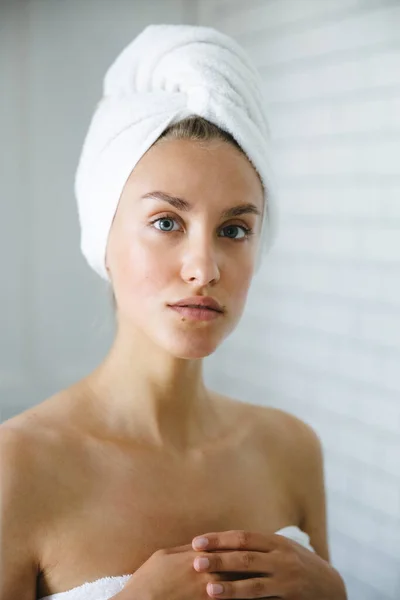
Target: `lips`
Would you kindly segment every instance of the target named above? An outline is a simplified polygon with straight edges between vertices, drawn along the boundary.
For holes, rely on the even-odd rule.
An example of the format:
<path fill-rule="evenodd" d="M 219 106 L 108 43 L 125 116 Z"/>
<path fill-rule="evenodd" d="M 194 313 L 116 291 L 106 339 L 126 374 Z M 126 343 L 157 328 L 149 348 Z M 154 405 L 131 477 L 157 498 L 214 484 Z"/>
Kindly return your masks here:
<path fill-rule="evenodd" d="M 198 296 L 182 299 L 170 306 L 175 306 L 195 308 L 203 308 L 223 313 L 223 309 L 216 299 L 211 297 Z"/>
<path fill-rule="evenodd" d="M 216 311 L 216 309 L 213 309 L 209 307 L 200 305 L 173 305 L 179 307 L 193 308 L 205 310 L 211 310 L 215 312 L 219 312 L 221 311 Z"/>

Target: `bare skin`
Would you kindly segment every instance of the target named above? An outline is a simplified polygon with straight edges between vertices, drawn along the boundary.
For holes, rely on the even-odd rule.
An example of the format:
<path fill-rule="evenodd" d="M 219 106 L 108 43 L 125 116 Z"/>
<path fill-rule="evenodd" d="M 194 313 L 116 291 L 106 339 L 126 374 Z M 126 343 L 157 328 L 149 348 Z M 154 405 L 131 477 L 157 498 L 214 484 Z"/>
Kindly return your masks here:
<path fill-rule="evenodd" d="M 30 495 L 25 516 L 37 538 L 38 552 L 37 598 L 67 590 L 102 577 L 134 573 L 157 549 L 189 544 L 194 537 L 205 532 L 238 529 L 270 534 L 288 525 L 304 526 L 304 497 L 308 486 L 295 462 L 299 456 L 294 439 L 288 440 L 289 430 L 296 436 L 297 420 L 283 411 L 249 404 L 217 394 L 213 396 L 216 409 L 220 415 L 220 432 L 189 453 L 172 455 L 148 444 L 104 438 L 104 431 L 95 418 L 82 410 L 87 392 L 84 383 L 80 383 L 1 425 L 16 430 L 23 441 L 19 448 L 26 461 L 26 489 L 35 488 L 35 493 Z M 327 554 L 325 531 L 321 530 L 321 539 L 312 536 L 310 542 Z"/>
<path fill-rule="evenodd" d="M 64 591 L 100 577 L 133 573 L 157 549 L 187 544 L 202 532 L 244 529 L 268 534 L 288 525 L 298 525 L 310 534 L 312 544 L 322 558 L 329 560 L 326 536 L 325 509 L 320 472 L 312 469 L 315 445 L 305 424 L 283 411 L 240 402 L 209 390 L 203 381 L 203 359 L 213 353 L 239 322 L 253 275 L 261 216 L 251 213 L 224 219 L 220 211 L 250 202 L 262 213 L 263 195 L 259 178 L 246 157 L 230 144 L 212 142 L 204 146 L 186 140 L 157 143 L 142 158 L 129 177 L 122 194 L 108 240 L 106 262 L 117 303 L 117 331 L 113 345 L 102 363 L 87 377 L 1 426 L 14 429 L 21 441 L 18 452 L 22 457 L 24 485 L 30 494 L 23 517 L 36 544 L 38 560 L 38 597 Z M 224 307 L 224 313 L 215 321 L 189 321 L 170 309 L 168 304 L 192 295 L 211 295 Z M 193 210 L 184 212 L 160 200 L 140 198 L 155 189 L 190 201 Z M 172 219 L 173 231 L 162 231 L 156 218 Z M 254 229 L 255 234 L 243 240 L 243 226 Z"/>

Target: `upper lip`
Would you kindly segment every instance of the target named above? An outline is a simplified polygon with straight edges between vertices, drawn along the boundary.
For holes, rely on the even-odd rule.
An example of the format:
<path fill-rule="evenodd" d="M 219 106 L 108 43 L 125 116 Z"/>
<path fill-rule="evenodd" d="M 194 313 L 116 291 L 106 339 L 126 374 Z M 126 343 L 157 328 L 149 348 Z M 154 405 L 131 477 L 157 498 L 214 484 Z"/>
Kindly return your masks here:
<path fill-rule="evenodd" d="M 222 313 L 223 309 L 216 299 L 211 297 L 199 296 L 194 296 L 192 297 L 184 298 L 169 306 L 204 306 Z"/>

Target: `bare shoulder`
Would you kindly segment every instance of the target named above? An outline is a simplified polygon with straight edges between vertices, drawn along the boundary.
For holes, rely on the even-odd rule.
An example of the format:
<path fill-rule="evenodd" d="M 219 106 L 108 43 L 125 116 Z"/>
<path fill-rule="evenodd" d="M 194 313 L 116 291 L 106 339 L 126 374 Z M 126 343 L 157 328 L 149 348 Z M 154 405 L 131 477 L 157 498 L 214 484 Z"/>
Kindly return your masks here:
<path fill-rule="evenodd" d="M 288 467 L 291 473 L 296 476 L 300 483 L 302 483 L 305 490 L 312 490 L 317 480 L 319 481 L 323 472 L 323 452 L 321 439 L 313 427 L 308 423 L 292 414 L 280 409 L 269 407 L 260 407 L 259 420 L 265 424 L 266 432 L 270 435 L 274 432 L 274 439 L 278 439 Z"/>
<path fill-rule="evenodd" d="M 250 427 L 250 431 L 255 440 L 264 441 L 269 450 L 273 444 L 276 456 L 283 455 L 286 465 L 290 455 L 293 461 L 306 467 L 312 457 L 317 461 L 322 459 L 321 443 L 320 439 L 313 427 L 293 414 L 279 408 L 246 402 L 230 397 L 219 394 L 218 399 L 221 403 L 221 411 L 225 414 L 229 414 L 235 424 L 240 423 L 247 423 Z"/>
<path fill-rule="evenodd" d="M 313 436 L 314 429 L 308 424 L 293 414 L 281 409 L 274 407 L 261 405 L 257 406 L 260 416 L 263 415 L 266 420 L 281 428 L 289 433 L 306 437 L 309 435 Z"/>
<path fill-rule="evenodd" d="M 61 452 L 65 451 L 68 442 L 76 439 L 74 435 L 79 427 L 81 417 L 84 412 L 84 401 L 87 393 L 85 387 L 80 381 L 67 388 L 57 392 L 51 396 L 4 422 L 0 426 L 0 432 L 3 428 L 10 433 L 4 437 L 25 440 L 25 447 L 30 449 L 26 453 L 31 462 L 35 462 L 38 469 L 44 472 L 46 465 L 54 463 L 52 452 L 57 450 Z M 25 449 L 21 448 L 22 454 Z"/>
<path fill-rule="evenodd" d="M 35 461 L 33 437 L 27 428 L 22 425 L 23 421 L 19 420 L 15 417 L 0 425 L 0 463 L 1 473 L 3 478 L 12 478 L 13 482 L 17 483 L 25 479 L 32 471 L 32 467 Z"/>
<path fill-rule="evenodd" d="M 40 505 L 39 495 L 40 481 L 39 477 L 41 460 L 45 454 L 41 455 L 33 432 L 23 425 L 23 420 L 14 419 L 0 424 L 0 468 L 2 491 L 6 493 L 10 492 L 15 497 L 14 504 L 15 508 L 28 509 L 33 512 L 36 505 Z"/>
<path fill-rule="evenodd" d="M 51 397 L 4 422 L 0 426 L 0 467 L 2 471 L 2 478 L 9 477 L 14 487 L 18 492 L 18 500 L 22 505 L 26 499 L 29 512 L 28 519 L 31 514 L 36 523 L 40 524 L 40 515 L 45 515 L 46 520 L 50 514 L 51 501 L 48 491 L 54 476 L 54 465 L 61 461 L 65 451 L 68 429 L 66 425 L 65 411 L 61 408 L 66 400 L 65 392 L 60 392 Z M 44 533 L 45 529 L 41 523 L 41 532 Z"/>
<path fill-rule="evenodd" d="M 64 422 L 67 416 L 68 408 L 78 396 L 82 388 L 79 385 L 75 384 L 67 388 L 56 393 L 37 404 L 32 406 L 4 422 L 0 426 L 0 430 L 4 427 L 9 430 L 18 431 L 21 435 L 25 435 L 32 439 L 38 439 L 46 430 L 50 430 L 58 424 Z"/>
<path fill-rule="evenodd" d="M 268 438 L 278 441 L 287 454 L 291 450 L 295 451 L 295 456 L 301 459 L 308 458 L 309 453 L 315 453 L 319 454 L 321 450 L 321 443 L 318 435 L 311 425 L 302 420 L 293 414 L 278 408 L 262 405 L 249 404 L 248 409 L 253 415 Z"/>
<path fill-rule="evenodd" d="M 281 409 L 274 407 L 245 402 L 232 398 L 224 397 L 225 401 L 236 407 L 239 413 L 245 414 L 253 419 L 254 424 L 258 424 L 264 430 L 267 435 L 281 440 L 288 450 L 292 445 L 296 450 L 296 454 L 299 449 L 306 451 L 319 451 L 320 444 L 320 440 L 316 432 L 310 425 L 293 414 Z"/>
<path fill-rule="evenodd" d="M 315 429 L 308 423 L 294 415 L 285 411 L 278 409 L 274 409 L 278 419 L 282 421 L 282 426 L 288 434 L 288 442 L 290 442 L 296 447 L 296 454 L 300 449 L 300 453 L 304 452 L 306 455 L 310 453 L 320 452 L 321 448 L 321 441 Z"/>

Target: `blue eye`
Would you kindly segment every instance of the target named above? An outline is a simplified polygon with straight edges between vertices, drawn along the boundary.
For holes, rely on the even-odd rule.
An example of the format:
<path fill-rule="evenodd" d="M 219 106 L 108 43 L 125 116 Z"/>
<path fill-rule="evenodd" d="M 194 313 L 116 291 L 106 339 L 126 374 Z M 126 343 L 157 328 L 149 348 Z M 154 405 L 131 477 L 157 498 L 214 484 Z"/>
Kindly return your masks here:
<path fill-rule="evenodd" d="M 152 222 L 153 224 L 156 223 L 161 222 L 159 223 L 172 222 L 174 221 L 177 222 L 176 220 L 169 217 L 162 217 Z M 165 231 L 169 232 L 170 231 L 174 231 L 171 229 L 159 229 L 159 231 Z"/>
<path fill-rule="evenodd" d="M 230 234 L 221 236 L 222 237 L 226 237 L 235 241 L 241 241 L 246 239 L 250 237 L 254 233 L 253 229 L 246 227 L 242 225 L 238 225 L 232 224 L 233 225 L 228 225 L 222 228 L 222 231 L 227 230 L 235 233 L 236 230 L 241 230 L 245 233 L 240 237 L 232 237 Z M 178 221 L 174 218 L 170 216 L 164 216 L 158 218 L 151 222 L 152 226 L 156 223 L 164 224 L 169 222 L 178 224 Z M 164 233 L 175 232 L 179 230 L 171 228 L 167 228 L 165 229 L 163 225 L 161 228 L 156 227 L 157 230 Z"/>
<path fill-rule="evenodd" d="M 227 236 L 224 235 L 223 237 L 227 237 L 231 239 L 242 239 L 247 238 L 250 230 L 249 229 L 244 227 L 245 226 L 233 225 L 228 225 L 223 228 L 223 230 L 232 230 L 230 231 L 237 229 L 235 230 L 241 229 L 244 231 L 244 235 L 240 238 L 230 237 L 232 236 L 226 235 Z"/>

